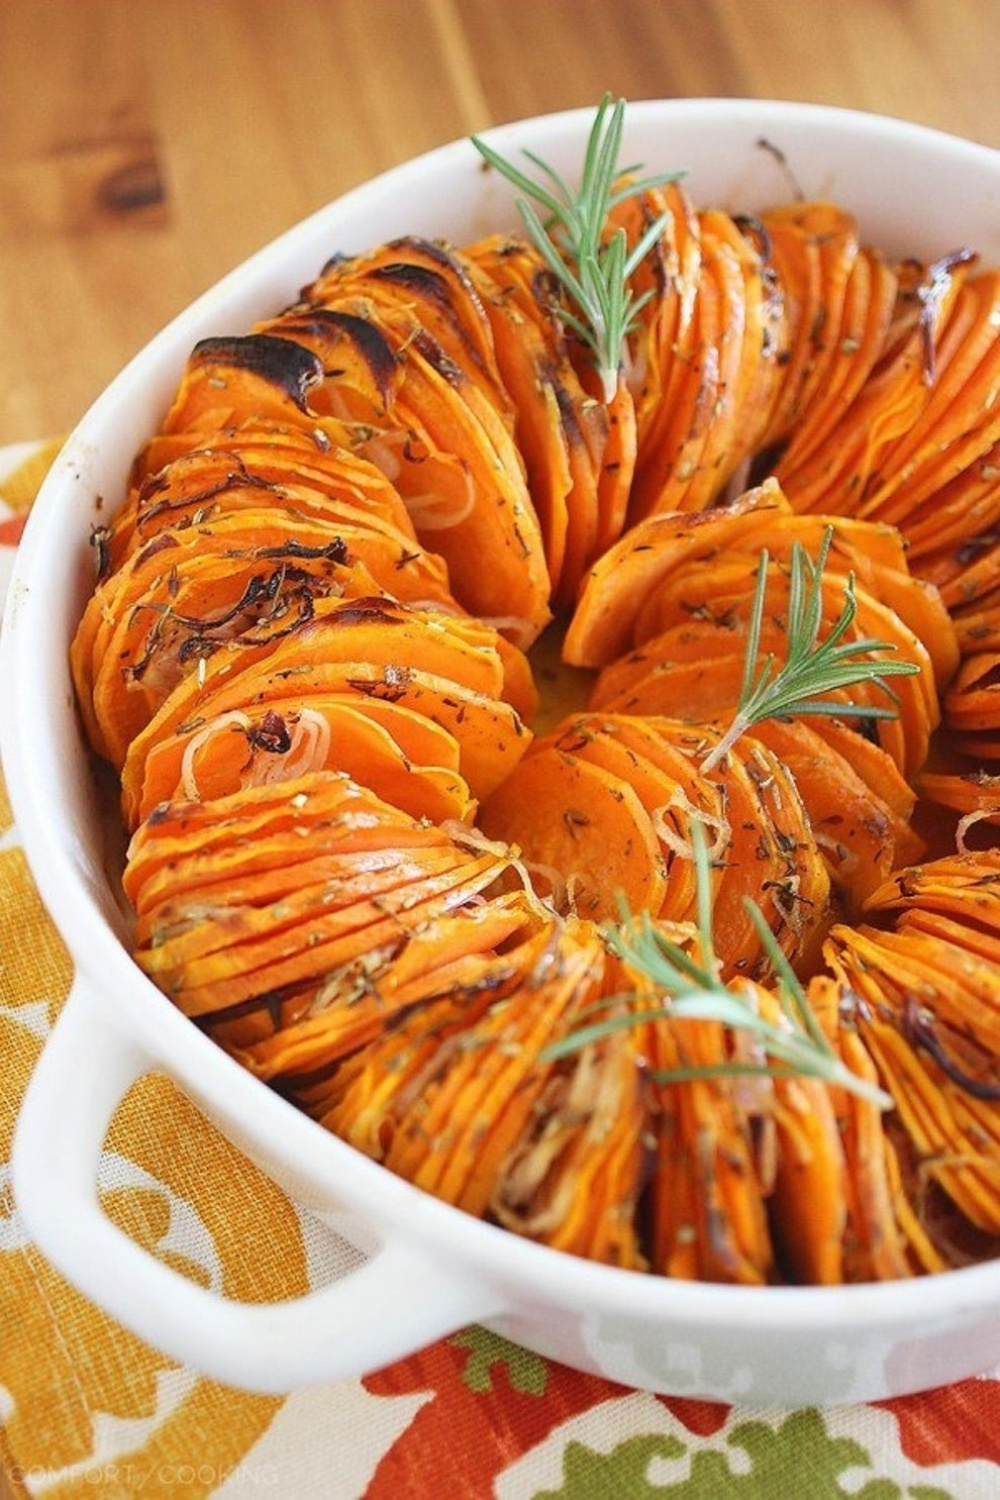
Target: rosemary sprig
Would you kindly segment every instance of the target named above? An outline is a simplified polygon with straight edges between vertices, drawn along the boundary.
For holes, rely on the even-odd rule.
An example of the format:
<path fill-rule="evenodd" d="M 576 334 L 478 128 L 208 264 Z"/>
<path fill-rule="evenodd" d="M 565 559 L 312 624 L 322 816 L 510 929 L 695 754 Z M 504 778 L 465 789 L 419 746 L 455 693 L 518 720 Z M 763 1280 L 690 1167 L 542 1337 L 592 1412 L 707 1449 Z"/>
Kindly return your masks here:
<path fill-rule="evenodd" d="M 769 1061 L 760 1064 L 732 1059 L 713 1065 L 654 1071 L 653 1076 L 660 1083 L 679 1083 L 707 1077 L 809 1077 L 843 1088 L 884 1109 L 892 1107 L 892 1097 L 852 1072 L 837 1056 L 817 1020 L 804 991 L 756 903 L 747 896 L 744 902 L 773 968 L 782 1016 L 778 1023 L 760 1016 L 748 998 L 722 983 L 714 948 L 712 928 L 711 868 L 703 824 L 695 818 L 691 830 L 697 886 L 697 955 L 688 952 L 666 937 L 646 912 L 637 918 L 625 911 L 622 923 L 606 928 L 606 938 L 612 951 L 650 984 L 648 996 L 639 991 L 629 998 L 653 1003 L 582 1026 L 547 1047 L 542 1054 L 543 1061 L 556 1060 L 609 1035 L 642 1022 L 668 1019 L 710 1021 L 750 1034 Z"/>
<path fill-rule="evenodd" d="M 606 94 L 598 108 L 586 147 L 579 187 L 574 189 L 543 159 L 527 149 L 522 154 L 541 174 L 533 178 L 474 135 L 471 142 L 486 160 L 519 190 L 518 207 L 530 237 L 572 304 L 560 306 L 559 317 L 592 352 L 606 402 L 611 400 L 616 391 L 625 342 L 652 292 L 635 297 L 628 280 L 659 238 L 669 216 L 665 213 L 652 223 L 629 253 L 624 227 L 607 235 L 608 213 L 630 196 L 676 180 L 682 173 L 663 173 L 632 182 L 637 166 L 622 168 L 617 165 L 623 137 L 625 101 Z M 544 221 L 534 204 L 545 212 Z"/>
<path fill-rule="evenodd" d="M 873 653 L 895 651 L 894 644 L 875 638 L 844 640 L 857 614 L 853 573 L 845 579 L 843 612 L 823 641 L 817 641 L 823 617 L 823 572 L 834 534 L 832 525 L 825 532 L 815 564 L 799 542 L 792 547 L 789 570 L 789 594 L 785 630 L 787 642 L 786 660 L 778 668 L 773 653 L 757 664 L 770 558 L 766 549 L 762 550 L 747 635 L 742 684 L 737 711 L 726 732 L 700 764 L 703 772 L 718 764 L 741 735 L 764 720 L 790 714 L 875 718 L 895 718 L 896 708 L 832 701 L 822 696 L 835 690 L 871 682 L 893 697 L 885 677 L 912 675 L 920 670 L 916 663 L 873 658 Z"/>

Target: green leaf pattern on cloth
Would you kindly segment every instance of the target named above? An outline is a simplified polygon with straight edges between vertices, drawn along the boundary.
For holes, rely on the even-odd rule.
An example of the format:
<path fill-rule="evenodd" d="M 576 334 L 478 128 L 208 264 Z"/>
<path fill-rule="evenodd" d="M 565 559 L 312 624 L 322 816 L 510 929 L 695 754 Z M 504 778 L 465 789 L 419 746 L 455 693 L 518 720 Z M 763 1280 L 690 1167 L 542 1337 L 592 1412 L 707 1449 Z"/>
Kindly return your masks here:
<path fill-rule="evenodd" d="M 679 1438 L 663 1433 L 629 1437 L 607 1453 L 599 1453 L 577 1440 L 568 1442 L 563 1459 L 563 1483 L 558 1490 L 536 1491 L 535 1500 L 663 1500 L 775 1500 L 779 1497 L 807 1500 L 954 1500 L 947 1490 L 924 1485 L 900 1487 L 894 1480 L 873 1475 L 860 1486 L 841 1482 L 848 1472 L 872 1468 L 869 1452 L 854 1439 L 831 1436 L 821 1412 L 811 1409 L 790 1413 L 776 1429 L 761 1421 L 738 1422 L 725 1436 L 726 1447 L 692 1452 L 688 1475 L 676 1482 L 656 1482 L 656 1463 L 683 1458 L 688 1450 Z"/>
<path fill-rule="evenodd" d="M 493 1390 L 493 1367 L 498 1364 L 506 1367 L 508 1380 L 512 1389 L 524 1394 L 540 1396 L 544 1394 L 548 1379 L 548 1367 L 541 1357 L 478 1325 L 473 1325 L 449 1339 L 451 1346 L 469 1349 L 470 1355 L 462 1372 L 463 1383 L 474 1393 L 485 1393 Z"/>

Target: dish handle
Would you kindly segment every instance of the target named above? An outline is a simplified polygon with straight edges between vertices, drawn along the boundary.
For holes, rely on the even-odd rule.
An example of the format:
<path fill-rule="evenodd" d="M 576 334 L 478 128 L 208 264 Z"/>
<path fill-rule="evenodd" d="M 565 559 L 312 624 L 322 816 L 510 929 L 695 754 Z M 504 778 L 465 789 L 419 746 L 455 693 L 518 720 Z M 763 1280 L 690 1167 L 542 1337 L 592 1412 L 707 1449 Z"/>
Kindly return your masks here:
<path fill-rule="evenodd" d="M 98 1199 L 97 1172 L 108 1125 L 130 1085 L 157 1063 L 117 1026 L 79 973 L 29 1082 L 16 1128 L 11 1161 L 14 1199 L 29 1234 L 50 1262 L 89 1298 L 154 1347 L 207 1376 L 242 1389 L 280 1395 L 317 1381 L 365 1375 L 469 1324 L 501 1311 L 485 1286 L 437 1266 L 411 1248 L 387 1241 L 363 1266 L 303 1296 L 270 1303 L 246 1303 L 218 1295 L 187 1279 L 134 1242 L 104 1214 Z"/>

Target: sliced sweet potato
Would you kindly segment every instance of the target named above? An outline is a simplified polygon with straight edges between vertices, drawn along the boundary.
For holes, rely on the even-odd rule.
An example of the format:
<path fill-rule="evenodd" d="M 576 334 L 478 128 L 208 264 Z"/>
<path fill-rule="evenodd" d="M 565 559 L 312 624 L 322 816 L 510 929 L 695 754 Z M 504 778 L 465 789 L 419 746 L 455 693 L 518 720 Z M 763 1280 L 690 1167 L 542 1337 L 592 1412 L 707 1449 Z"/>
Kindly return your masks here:
<path fill-rule="evenodd" d="M 357 426 L 359 450 L 381 466 L 405 498 L 419 538 L 432 544 L 447 559 L 457 600 L 477 615 L 503 619 L 519 644 L 529 644 L 548 621 L 549 582 L 539 524 L 525 484 L 520 457 L 494 404 L 421 326 L 416 316 L 391 299 L 349 295 L 333 306 L 291 311 L 265 328 L 299 341 L 322 361 L 327 376 L 314 404 Z"/>
<path fill-rule="evenodd" d="M 491 327 L 467 254 L 443 243 L 414 236 L 402 236 L 378 246 L 360 256 L 334 257 L 316 280 L 303 289 L 296 307 L 310 309 L 336 307 L 345 294 L 366 292 L 411 310 L 451 359 L 487 389 L 498 410 L 508 412 L 509 398 L 498 368 Z"/>
<path fill-rule="evenodd" d="M 767 1201 L 770 1230 L 784 1275 L 795 1283 L 811 1285 L 839 1284 L 845 1280 L 844 1246 L 849 1224 L 849 1164 L 830 1088 L 814 1079 L 775 1080 L 773 1114 L 776 1143 L 774 1184 Z"/>
<path fill-rule="evenodd" d="M 787 346 L 782 377 L 773 402 L 770 422 L 762 437 L 762 447 L 771 448 L 808 420 L 817 396 L 823 391 L 831 364 L 835 362 L 843 299 L 858 245 L 856 221 L 839 206 L 821 200 L 801 202 L 767 209 L 760 218 L 768 242 L 770 263 L 784 299 Z"/>
<path fill-rule="evenodd" d="M 659 514 L 630 529 L 591 569 L 582 586 L 579 602 L 567 631 L 563 656 L 570 664 L 598 668 L 613 660 L 633 644 L 633 624 L 645 602 L 661 583 L 689 559 L 713 555 L 734 534 L 745 533 L 747 512 L 763 511 L 761 522 L 773 530 L 776 516 L 788 514 L 788 507 L 776 485 L 769 484 L 748 492 L 724 511 L 700 513 L 693 516 Z"/>
<path fill-rule="evenodd" d="M 961 281 L 950 314 L 933 346 L 933 381 L 919 419 L 881 453 L 877 470 L 868 478 L 863 497 L 864 512 L 892 521 L 906 530 L 912 517 L 935 504 L 936 492 L 991 450 L 1000 435 L 996 403 L 1000 388 L 1000 341 L 997 337 L 997 323 L 1000 312 L 1000 275 L 988 272 Z"/>
<path fill-rule="evenodd" d="M 622 524 L 633 464 L 631 406 L 623 410 L 624 394 L 607 408 L 586 388 L 572 361 L 569 342 L 558 314 L 557 290 L 538 252 L 524 240 L 507 236 L 478 241 L 468 252 L 493 331 L 499 365 L 515 406 L 515 435 L 525 460 L 528 482 L 545 541 L 546 558 L 556 604 L 567 604 L 573 600 L 581 571 Z"/>
<path fill-rule="evenodd" d="M 866 896 L 880 885 L 900 861 L 897 850 L 909 857 L 912 850 L 908 825 L 863 781 L 845 759 L 804 720 L 771 720 L 756 726 L 754 737 L 769 748 L 791 773 L 808 814 L 811 831 L 821 849 L 834 886 L 845 901 L 848 913 L 857 912 Z"/>
<path fill-rule="evenodd" d="M 862 499 L 872 476 L 880 473 L 881 457 L 920 420 L 929 400 L 928 349 L 937 347 L 966 274 L 964 263 L 949 256 L 933 266 L 906 268 L 912 274 L 900 274 L 895 309 L 879 360 L 834 429 L 797 465 L 780 459 L 774 470 L 795 510 L 844 510 L 864 516 L 878 516 L 878 510 Z"/>
<path fill-rule="evenodd" d="M 944 698 L 944 719 L 949 728 L 963 737 L 964 748 L 971 754 L 987 759 L 1000 758 L 1000 651 L 985 651 L 966 656 Z"/>
<path fill-rule="evenodd" d="M 773 1254 L 750 1117 L 728 1079 L 699 1078 L 661 1085 L 658 1170 L 652 1186 L 653 1267 L 665 1274 L 711 1281 L 762 1284 L 773 1275 Z M 647 1043 L 653 1078 L 687 1068 L 709 1068 L 724 1062 L 730 1054 L 724 1028 L 709 1022 L 675 1021 L 650 1025 Z"/>
<path fill-rule="evenodd" d="M 159 742 L 176 733 L 196 731 L 223 715 L 246 712 L 278 700 L 307 708 L 309 695 L 329 691 L 387 699 L 427 715 L 452 733 L 464 724 L 460 739 L 465 751 L 462 771 L 477 796 L 491 788 L 527 745 L 527 732 L 515 713 L 497 694 L 503 691 L 504 665 L 494 645 L 496 632 L 468 618 L 407 608 L 383 598 L 342 602 L 318 601 L 310 619 L 267 648 L 248 645 L 215 653 L 201 673 L 184 679 L 174 688 L 152 720 L 131 742 L 123 771 L 123 805 L 132 827 L 146 799 L 142 789 L 148 755 Z"/>
<path fill-rule="evenodd" d="M 240 1058 L 256 1075 L 295 1091 L 308 1086 L 308 1080 L 346 1062 L 343 1073 L 311 1101 L 310 1113 L 329 1114 L 352 1088 L 363 1087 L 367 1096 L 363 1102 L 355 1093 L 348 1103 L 355 1116 L 353 1127 L 340 1131 L 373 1154 L 372 1135 L 384 1150 L 392 1127 L 391 1094 L 409 1082 L 401 1064 L 407 1050 L 426 1036 L 433 1046 L 446 1042 L 450 1029 L 460 1032 L 471 1026 L 484 1008 L 503 998 L 515 984 L 518 973 L 508 957 L 498 957 L 496 950 L 531 929 L 532 916 L 522 900 L 504 896 L 473 906 L 459 906 L 413 929 L 392 953 L 387 952 L 363 989 L 349 980 L 328 984 L 321 1002 L 271 1035 L 264 1035 L 240 1047 Z M 379 1073 L 391 1054 L 397 1072 L 391 1077 Z M 384 1112 L 374 1120 L 376 1105 Z M 333 1119 L 323 1121 L 336 1129 Z"/>
<path fill-rule="evenodd" d="M 470 789 L 456 769 L 410 760 L 387 727 L 343 695 L 312 695 L 304 707 L 301 698 L 275 699 L 249 712 L 226 712 L 199 726 L 158 741 L 145 760 L 137 819 L 145 819 L 158 804 L 180 797 L 186 800 L 213 800 L 264 781 L 292 779 L 312 771 L 327 770 L 343 772 L 387 802 L 418 818 L 425 817 L 435 822 L 471 819 L 476 808 Z"/>
<path fill-rule="evenodd" d="M 563 876 L 577 914 L 592 919 L 613 918 L 617 912 L 617 893 L 621 893 L 633 911 L 660 910 L 666 889 L 666 863 L 650 818 L 634 788 L 620 777 L 549 743 L 539 742 L 481 807 L 478 824 L 491 837 L 519 847 L 528 863 L 553 868 Z"/>
<path fill-rule="evenodd" d="M 699 776 L 694 762 L 685 756 L 671 753 L 672 747 L 651 722 L 624 716 L 578 715 L 563 723 L 553 741 L 558 751 L 597 766 L 632 787 L 647 813 L 660 848 L 666 879 L 665 897 L 658 908 L 650 908 L 658 920 L 676 923 L 691 922 L 695 916 L 695 879 L 690 819 L 697 813 L 717 829 L 722 825 L 722 802 L 708 782 Z"/>

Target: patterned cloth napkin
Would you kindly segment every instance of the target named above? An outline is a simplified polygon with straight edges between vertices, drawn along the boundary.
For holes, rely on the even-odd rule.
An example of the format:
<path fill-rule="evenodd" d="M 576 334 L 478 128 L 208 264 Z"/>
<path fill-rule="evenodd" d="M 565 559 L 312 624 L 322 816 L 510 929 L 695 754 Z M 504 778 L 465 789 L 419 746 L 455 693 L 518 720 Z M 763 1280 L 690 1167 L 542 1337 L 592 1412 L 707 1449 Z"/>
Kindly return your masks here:
<path fill-rule="evenodd" d="M 766 1500 L 857 1496 L 867 1500 L 977 1500 L 1000 1495 L 1000 1372 L 921 1396 L 827 1411 L 751 1410 L 642 1393 L 558 1366 L 474 1326 L 369 1377 L 325 1384 L 282 1399 L 243 1394 L 201 1377 L 149 1349 L 78 1294 L 50 1268 L 24 1235 L 0 1164 L 0 1493 L 60 1500 L 141 1495 L 231 1500 L 272 1495 L 285 1500 L 447 1500 L 494 1496 L 501 1500 L 665 1500 Z M 100 1180 L 106 1212 L 139 1241 L 174 1266 L 243 1300 L 268 1300 L 300 1294 L 332 1274 L 326 1233 L 217 1133 L 167 1080 L 151 1075 L 135 1086 L 120 1107 L 104 1154 Z M 72 966 L 32 884 L 0 773 L 0 1163 L 7 1162 L 14 1121 L 28 1077 L 69 988 Z M 0 592 L 6 584 L 19 531 L 53 449 L 27 446 L 0 453 Z"/>

